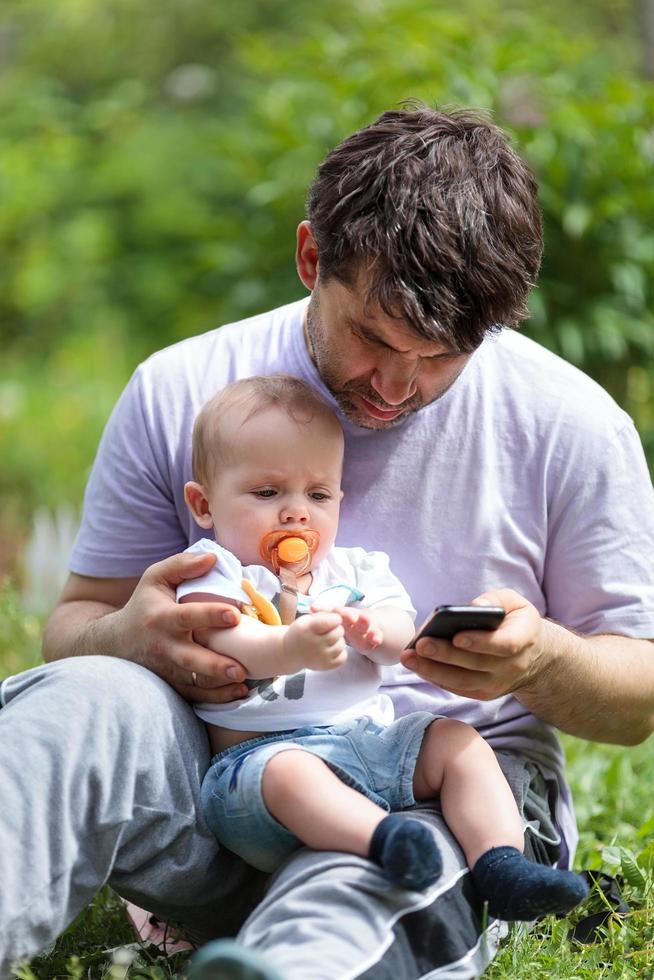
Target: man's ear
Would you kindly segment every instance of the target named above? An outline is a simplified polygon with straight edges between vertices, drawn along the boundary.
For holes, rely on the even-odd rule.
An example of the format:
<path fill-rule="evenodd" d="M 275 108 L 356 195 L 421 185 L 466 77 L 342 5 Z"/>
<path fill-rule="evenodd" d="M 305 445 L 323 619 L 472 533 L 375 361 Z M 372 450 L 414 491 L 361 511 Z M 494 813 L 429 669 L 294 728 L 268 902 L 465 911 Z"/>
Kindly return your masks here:
<path fill-rule="evenodd" d="M 195 521 L 200 527 L 208 529 L 213 527 L 213 520 L 209 508 L 209 501 L 204 487 L 200 484 L 196 482 L 190 481 L 184 485 L 184 494 L 185 500 L 194 517 Z"/>
<path fill-rule="evenodd" d="M 298 274 L 302 282 L 309 290 L 313 290 L 318 278 L 319 264 L 317 246 L 309 222 L 304 220 L 297 227 L 296 266 Z"/>

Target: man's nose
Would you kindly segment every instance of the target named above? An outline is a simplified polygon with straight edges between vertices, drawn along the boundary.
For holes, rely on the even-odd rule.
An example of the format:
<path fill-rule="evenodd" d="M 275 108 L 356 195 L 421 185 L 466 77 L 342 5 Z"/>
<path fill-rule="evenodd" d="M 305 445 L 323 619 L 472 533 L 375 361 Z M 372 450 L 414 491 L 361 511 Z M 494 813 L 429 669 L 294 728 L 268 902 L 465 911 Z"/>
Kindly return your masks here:
<path fill-rule="evenodd" d="M 375 369 L 371 378 L 371 385 L 383 401 L 388 405 L 399 405 L 411 397 L 416 393 L 419 364 L 418 360 L 406 360 L 396 357 Z"/>

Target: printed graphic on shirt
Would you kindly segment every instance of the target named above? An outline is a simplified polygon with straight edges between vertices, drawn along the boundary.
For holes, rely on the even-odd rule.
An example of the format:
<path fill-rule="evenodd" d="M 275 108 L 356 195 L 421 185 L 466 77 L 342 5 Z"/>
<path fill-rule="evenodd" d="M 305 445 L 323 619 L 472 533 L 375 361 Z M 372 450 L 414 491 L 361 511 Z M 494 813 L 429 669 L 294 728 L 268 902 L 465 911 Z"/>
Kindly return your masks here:
<path fill-rule="evenodd" d="M 277 700 L 281 696 L 288 700 L 301 700 L 304 694 L 306 675 L 306 671 L 302 670 L 296 674 L 285 676 L 283 692 L 278 693 L 274 688 L 275 678 L 257 679 L 246 679 L 245 683 L 251 692 L 251 697 L 258 695 L 263 700 L 269 702 Z"/>
<path fill-rule="evenodd" d="M 305 691 L 306 671 L 302 670 L 292 675 L 284 676 L 283 692 L 274 688 L 276 678 L 256 679 L 246 679 L 245 683 L 251 693 L 249 697 L 253 698 L 258 695 L 263 701 L 270 702 L 278 700 L 280 696 L 289 701 L 302 700 Z M 339 583 L 322 591 L 317 600 L 329 594 L 328 601 L 325 607 L 330 609 L 340 606 L 349 606 L 357 604 L 363 600 L 364 594 L 355 588 Z M 310 613 L 312 604 L 316 601 L 312 597 L 299 594 L 296 617 Z M 280 594 L 278 592 L 272 599 L 273 606 L 279 611 Z"/>

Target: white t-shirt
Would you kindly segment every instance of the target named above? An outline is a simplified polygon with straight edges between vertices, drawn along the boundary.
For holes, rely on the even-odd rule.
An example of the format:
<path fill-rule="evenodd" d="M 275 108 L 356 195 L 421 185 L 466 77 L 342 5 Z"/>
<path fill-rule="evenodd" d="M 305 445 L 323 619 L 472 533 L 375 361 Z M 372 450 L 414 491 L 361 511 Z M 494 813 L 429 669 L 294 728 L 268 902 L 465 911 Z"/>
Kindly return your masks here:
<path fill-rule="evenodd" d="M 654 637 L 654 493 L 639 439 L 630 418 L 587 376 L 518 332 L 508 330 L 485 340 L 449 391 L 430 405 L 385 431 L 364 430 L 343 419 L 346 442 L 338 545 L 385 552 L 417 609 L 419 624 L 435 605 L 466 602 L 489 587 L 515 588 L 543 614 L 583 633 L 615 633 L 637 637 Z M 307 352 L 302 330 L 306 299 L 268 313 L 191 338 L 153 355 L 137 369 L 107 423 L 87 488 L 82 524 L 70 563 L 74 573 L 100 577 L 140 575 L 150 564 L 183 549 L 202 536 L 184 501 L 183 486 L 191 477 L 191 435 L 194 417 L 209 397 L 235 379 L 281 371 L 305 379 L 335 405 Z M 557 778 L 564 798 L 557 815 L 571 845 L 575 830 L 563 776 L 563 758 L 554 731 L 510 695 L 488 702 L 466 699 L 434 687 L 401 668 L 386 668 L 385 681 L 398 717 L 418 709 L 451 716 L 473 724 L 494 747 L 517 751 Z"/>
<path fill-rule="evenodd" d="M 226 704 L 195 704 L 196 713 L 206 722 L 239 731 L 269 732 L 293 729 L 308 725 L 332 725 L 367 715 L 378 724 L 389 725 L 394 719 L 392 700 L 379 692 L 382 677 L 381 666 L 349 647 L 345 665 L 328 671 L 303 670 L 292 675 L 282 676 L 256 683 L 246 698 Z M 307 613 L 312 604 L 324 609 L 331 609 L 350 604 L 363 608 L 391 606 L 403 609 L 415 619 L 415 611 L 405 590 L 390 570 L 388 556 L 380 552 L 369 553 L 360 548 L 344 548 L 334 547 L 313 571 L 309 595 L 298 595 L 298 613 Z M 248 579 L 257 591 L 270 601 L 279 594 L 279 579 L 264 566 L 254 565 L 244 567 L 233 554 L 210 539 L 202 539 L 187 550 L 194 553 L 211 553 L 217 556 L 216 563 L 205 576 L 182 583 L 177 590 L 177 598 L 197 592 L 219 595 L 247 603 L 251 600 L 241 586 L 242 578 Z"/>

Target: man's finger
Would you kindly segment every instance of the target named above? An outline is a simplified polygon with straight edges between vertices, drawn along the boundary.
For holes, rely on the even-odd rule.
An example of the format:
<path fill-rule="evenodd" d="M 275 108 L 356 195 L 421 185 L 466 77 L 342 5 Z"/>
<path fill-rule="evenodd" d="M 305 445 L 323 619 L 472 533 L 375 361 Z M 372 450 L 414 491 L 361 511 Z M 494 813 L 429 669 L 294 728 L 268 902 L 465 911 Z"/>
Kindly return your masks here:
<path fill-rule="evenodd" d="M 240 611 L 234 606 L 228 603 L 214 602 L 197 602 L 190 601 L 177 603 L 170 611 L 170 615 L 178 629 L 191 632 L 206 629 L 221 629 L 237 625 L 240 620 Z"/>
<path fill-rule="evenodd" d="M 514 609 L 523 607 L 528 601 L 514 590 L 505 588 L 487 590 L 472 600 L 471 604 L 477 606 L 500 606 L 504 608 L 507 613 Z"/>
<path fill-rule="evenodd" d="M 458 649 L 446 640 L 442 640 L 425 637 L 418 641 L 414 655 L 420 660 L 455 666 L 463 669 L 489 671 L 495 668 L 498 662 L 490 659 L 487 653 L 470 650 Z"/>
<path fill-rule="evenodd" d="M 522 628 L 506 626 L 498 627 L 498 631 L 466 631 L 456 635 L 452 641 L 453 647 L 461 651 L 470 651 L 466 656 L 471 656 L 476 653 L 483 657 L 509 658 L 517 656 L 522 652 L 524 645 L 524 638 Z M 459 662 L 463 665 L 467 661 L 458 661 L 453 658 L 452 662 Z M 503 633 L 499 636 L 493 635 L 501 629 Z"/>
<path fill-rule="evenodd" d="M 216 556 L 211 554 L 195 554 L 183 552 L 167 558 L 150 566 L 142 576 L 151 580 L 154 584 L 158 583 L 167 585 L 174 588 L 184 581 L 202 576 L 213 566 L 216 560 Z"/>
<path fill-rule="evenodd" d="M 505 692 L 498 683 L 494 682 L 491 674 L 470 670 L 466 670 L 456 666 L 437 663 L 412 654 L 402 660 L 403 665 L 417 674 L 428 682 L 460 696 L 482 700 L 490 700 Z"/>
<path fill-rule="evenodd" d="M 209 678 L 213 678 L 217 685 L 243 682 L 247 674 L 242 664 L 231 658 L 207 649 L 200 644 L 190 642 L 175 644 L 171 649 L 171 658 L 177 669 L 183 672 L 189 679 L 193 673 Z"/>
<path fill-rule="evenodd" d="M 223 686 L 210 688 L 202 688 L 197 685 L 184 685 L 183 689 L 178 689 L 180 694 L 187 700 L 191 702 L 205 702 L 219 704 L 227 703 L 244 698 L 249 692 L 247 687 L 243 685 L 232 684 Z"/>

